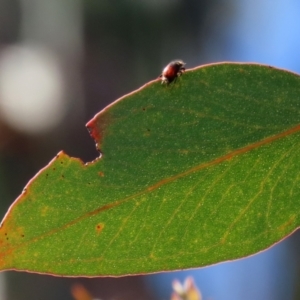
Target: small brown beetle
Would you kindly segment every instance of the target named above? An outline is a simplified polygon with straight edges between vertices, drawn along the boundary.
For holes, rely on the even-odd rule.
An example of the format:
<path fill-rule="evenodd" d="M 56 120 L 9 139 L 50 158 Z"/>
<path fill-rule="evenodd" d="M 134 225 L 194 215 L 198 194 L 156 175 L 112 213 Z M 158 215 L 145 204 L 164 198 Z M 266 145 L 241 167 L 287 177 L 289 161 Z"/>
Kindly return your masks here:
<path fill-rule="evenodd" d="M 162 85 L 163 84 L 168 84 L 175 80 L 178 77 L 185 71 L 185 64 L 183 61 L 179 60 L 177 60 L 170 62 L 163 70 L 161 75 L 160 76 Z"/>

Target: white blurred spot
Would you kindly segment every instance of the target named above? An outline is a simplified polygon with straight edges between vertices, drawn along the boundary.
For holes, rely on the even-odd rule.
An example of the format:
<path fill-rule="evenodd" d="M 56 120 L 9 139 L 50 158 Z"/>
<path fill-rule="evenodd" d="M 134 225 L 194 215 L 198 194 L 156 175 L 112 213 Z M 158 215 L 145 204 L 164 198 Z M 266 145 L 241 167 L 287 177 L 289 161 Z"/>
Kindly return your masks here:
<path fill-rule="evenodd" d="M 10 46 L 0 52 L 0 116 L 11 126 L 21 131 L 31 134 L 37 134 L 42 133 L 50 129 L 59 123 L 65 113 L 64 88 L 64 84 L 63 77 L 58 60 L 55 55 L 45 48 L 29 45 Z"/>

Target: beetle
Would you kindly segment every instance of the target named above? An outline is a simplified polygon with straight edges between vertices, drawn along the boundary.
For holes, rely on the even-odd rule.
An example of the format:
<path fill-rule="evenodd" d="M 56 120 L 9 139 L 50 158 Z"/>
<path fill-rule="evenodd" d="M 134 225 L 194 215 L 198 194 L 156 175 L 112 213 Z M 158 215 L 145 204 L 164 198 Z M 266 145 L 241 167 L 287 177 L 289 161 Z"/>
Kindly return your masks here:
<path fill-rule="evenodd" d="M 162 74 L 158 77 L 161 78 L 161 83 L 164 84 L 168 84 L 175 80 L 178 77 L 185 71 L 185 63 L 181 60 L 176 60 L 172 61 L 163 69 Z"/>

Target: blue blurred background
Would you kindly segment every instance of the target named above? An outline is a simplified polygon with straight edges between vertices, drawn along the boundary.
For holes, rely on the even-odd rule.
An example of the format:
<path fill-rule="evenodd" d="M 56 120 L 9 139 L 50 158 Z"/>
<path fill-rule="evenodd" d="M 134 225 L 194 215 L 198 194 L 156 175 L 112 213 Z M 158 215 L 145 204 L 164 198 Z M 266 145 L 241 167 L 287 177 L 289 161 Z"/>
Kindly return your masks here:
<path fill-rule="evenodd" d="M 94 143 L 88 134 L 84 125 L 95 114 L 109 103 L 158 76 L 165 65 L 171 60 L 177 58 L 184 60 L 189 68 L 202 64 L 223 61 L 256 62 L 271 65 L 300 73 L 300 0 L 294 0 L 139 0 L 0 0 L 0 208 L 3 216 L 11 203 L 20 193 L 30 178 L 53 158 L 57 152 L 63 149 L 70 155 L 89 161 L 98 156 Z M 300 299 L 300 234 L 296 232 L 286 240 L 266 251 L 249 258 L 196 270 L 138 277 L 94 279 L 72 279 L 13 272 L 5 272 L 0 275 L 0 299 L 68 299 L 73 299 L 69 290 L 75 282 L 81 282 L 96 296 L 104 300 L 131 299 L 169 299 L 171 292 L 171 282 L 176 278 L 182 280 L 191 274 L 202 292 L 204 300 L 259 300 Z"/>

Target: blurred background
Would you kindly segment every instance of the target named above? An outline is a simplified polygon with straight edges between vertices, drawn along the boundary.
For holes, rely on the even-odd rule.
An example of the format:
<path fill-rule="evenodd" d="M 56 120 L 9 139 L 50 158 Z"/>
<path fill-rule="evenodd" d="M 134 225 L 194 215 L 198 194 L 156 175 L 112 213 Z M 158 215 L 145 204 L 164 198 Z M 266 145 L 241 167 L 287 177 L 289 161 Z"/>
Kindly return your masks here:
<path fill-rule="evenodd" d="M 114 100 L 157 77 L 163 68 L 170 60 L 178 58 L 184 60 L 189 68 L 208 63 L 223 61 L 256 62 L 268 64 L 300 73 L 300 0 L 146 0 L 0 0 L 0 207 L 2 216 L 30 179 L 61 150 L 86 162 L 95 159 L 98 155 L 95 146 L 84 125 L 99 111 Z M 284 241 L 264 252 L 245 259 L 196 270 L 138 277 L 93 279 L 58 278 L 49 276 L 14 272 L 0 273 L 0 299 L 11 300 L 19 299 L 64 300 L 74 299 L 71 294 L 71 287 L 80 281 L 95 297 L 105 300 L 153 299 L 166 300 L 170 298 L 172 281 L 176 278 L 182 280 L 186 277 L 192 275 L 205 300 L 259 300 L 300 299 L 300 235 L 298 231 Z"/>

